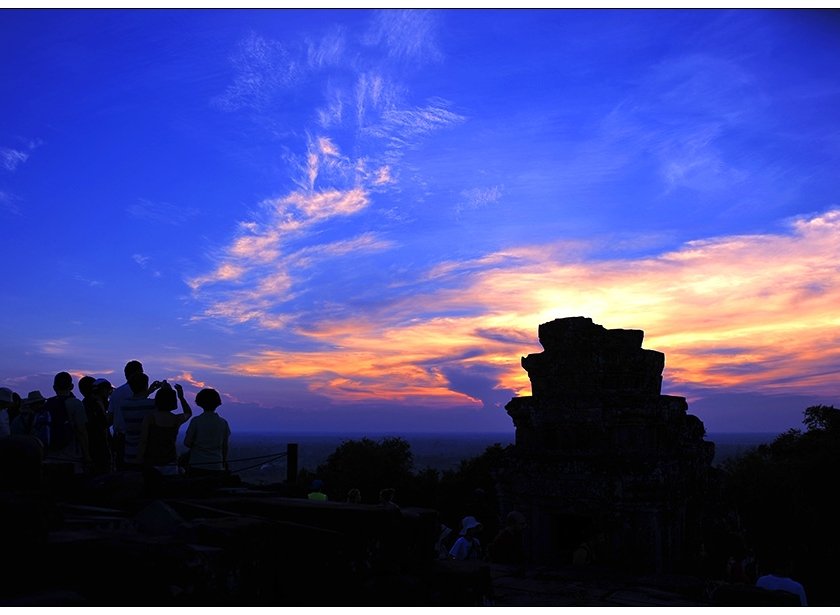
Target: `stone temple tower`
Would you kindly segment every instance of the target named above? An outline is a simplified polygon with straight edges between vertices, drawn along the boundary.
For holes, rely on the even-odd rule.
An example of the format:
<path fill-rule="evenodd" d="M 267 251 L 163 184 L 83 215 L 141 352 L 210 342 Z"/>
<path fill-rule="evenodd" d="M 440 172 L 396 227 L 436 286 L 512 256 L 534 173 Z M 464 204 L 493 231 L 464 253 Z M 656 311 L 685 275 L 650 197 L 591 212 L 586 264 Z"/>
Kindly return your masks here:
<path fill-rule="evenodd" d="M 705 430 L 700 419 L 687 413 L 686 398 L 660 394 L 665 355 L 641 348 L 644 334 L 641 330 L 607 329 L 584 317 L 568 317 L 541 324 L 538 333 L 544 351 L 521 358 L 532 383 L 532 396 L 514 398 L 505 406 L 516 428 L 515 444 L 496 476 L 501 511 L 520 510 L 529 520 L 527 537 L 533 560 L 538 563 L 570 564 L 574 548 L 586 540 L 599 564 L 638 571 L 674 571 L 700 551 L 702 513 L 709 489 L 714 443 L 704 440 Z"/>

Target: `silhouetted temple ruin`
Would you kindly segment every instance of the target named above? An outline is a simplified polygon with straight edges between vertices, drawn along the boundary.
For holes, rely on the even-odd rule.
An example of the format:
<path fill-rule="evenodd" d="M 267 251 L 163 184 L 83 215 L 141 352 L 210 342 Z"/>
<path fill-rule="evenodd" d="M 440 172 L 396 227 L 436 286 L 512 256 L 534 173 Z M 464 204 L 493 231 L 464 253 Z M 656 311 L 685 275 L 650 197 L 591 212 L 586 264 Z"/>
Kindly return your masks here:
<path fill-rule="evenodd" d="M 597 562 L 629 569 L 659 571 L 674 569 L 700 550 L 702 516 L 715 444 L 704 440 L 705 429 L 700 419 L 687 413 L 686 398 L 661 394 L 664 354 L 641 348 L 644 334 L 641 330 L 607 329 L 584 317 L 569 317 L 539 325 L 539 340 L 545 351 L 521 358 L 532 384 L 532 395 L 514 398 L 505 406 L 516 427 L 515 445 L 497 477 L 501 509 L 525 512 L 529 523 L 530 548 L 536 563 L 570 562 L 573 549 L 584 540 L 594 539 Z"/>

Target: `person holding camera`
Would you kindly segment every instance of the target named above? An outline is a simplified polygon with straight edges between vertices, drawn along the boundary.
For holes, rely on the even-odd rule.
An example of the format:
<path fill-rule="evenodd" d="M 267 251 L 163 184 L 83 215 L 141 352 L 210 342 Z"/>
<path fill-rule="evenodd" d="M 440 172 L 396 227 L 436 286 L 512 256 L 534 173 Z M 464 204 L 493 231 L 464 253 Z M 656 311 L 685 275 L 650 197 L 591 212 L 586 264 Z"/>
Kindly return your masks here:
<path fill-rule="evenodd" d="M 163 475 L 178 474 L 178 456 L 176 447 L 177 437 L 181 426 L 192 417 L 192 409 L 185 399 L 183 389 L 180 384 L 175 384 L 173 388 L 165 379 L 154 397 L 155 412 L 145 416 L 141 428 L 141 436 L 139 452 L 138 456 L 146 467 L 153 468 Z M 172 412 L 177 409 L 179 401 L 182 409 L 182 413 L 176 414 Z"/>

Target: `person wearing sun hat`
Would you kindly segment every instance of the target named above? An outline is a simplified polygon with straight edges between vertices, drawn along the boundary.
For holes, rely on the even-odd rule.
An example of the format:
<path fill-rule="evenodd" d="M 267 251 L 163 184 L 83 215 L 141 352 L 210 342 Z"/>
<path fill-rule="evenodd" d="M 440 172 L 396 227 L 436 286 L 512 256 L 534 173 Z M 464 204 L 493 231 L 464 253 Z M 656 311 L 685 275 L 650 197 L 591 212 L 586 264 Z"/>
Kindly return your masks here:
<path fill-rule="evenodd" d="M 455 542 L 449 552 L 450 558 L 457 560 L 467 560 L 482 559 L 482 547 L 478 536 L 483 528 L 483 526 L 474 516 L 467 516 L 462 519 L 459 537 Z"/>
<path fill-rule="evenodd" d="M 12 424 L 11 429 L 12 435 L 31 435 L 37 437 L 45 448 L 49 445 L 50 429 L 50 415 L 45 406 L 46 400 L 39 390 L 34 390 L 21 400 L 21 411 Z"/>
<path fill-rule="evenodd" d="M 462 520 L 459 535 L 449 552 L 450 564 L 458 567 L 474 593 L 475 605 L 488 606 L 494 606 L 492 580 L 489 567 L 484 561 L 484 552 L 478 536 L 484 528 L 482 523 L 473 516 L 465 516 Z"/>
<path fill-rule="evenodd" d="M 33 391 L 24 399 L 6 387 L 0 389 L 0 405 L 5 409 L 8 403 L 19 405 L 19 410 L 14 417 L 9 428 L 10 433 L 5 437 L 0 437 L 0 492 L 7 489 L 20 490 L 28 490 L 41 485 L 44 448 L 42 438 L 47 439 L 49 432 L 49 415 L 44 409 L 44 398 L 40 391 Z M 31 431 L 34 426 L 36 409 L 41 418 L 46 418 L 40 439 Z M 6 531 L 14 531 L 19 528 L 9 527 Z"/>

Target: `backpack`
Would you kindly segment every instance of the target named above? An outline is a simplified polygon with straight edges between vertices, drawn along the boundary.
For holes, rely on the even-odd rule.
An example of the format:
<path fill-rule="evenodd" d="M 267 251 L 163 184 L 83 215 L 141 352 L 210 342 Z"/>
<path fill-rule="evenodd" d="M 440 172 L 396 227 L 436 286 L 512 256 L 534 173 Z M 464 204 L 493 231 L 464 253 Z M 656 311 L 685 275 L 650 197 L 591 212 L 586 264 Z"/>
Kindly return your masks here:
<path fill-rule="evenodd" d="M 48 450 L 53 451 L 62 450 L 74 440 L 73 427 L 66 406 L 67 396 L 55 396 L 48 399 L 46 403 L 46 408 L 50 415 L 50 424 Z"/>

